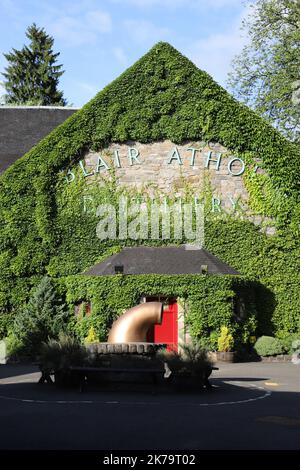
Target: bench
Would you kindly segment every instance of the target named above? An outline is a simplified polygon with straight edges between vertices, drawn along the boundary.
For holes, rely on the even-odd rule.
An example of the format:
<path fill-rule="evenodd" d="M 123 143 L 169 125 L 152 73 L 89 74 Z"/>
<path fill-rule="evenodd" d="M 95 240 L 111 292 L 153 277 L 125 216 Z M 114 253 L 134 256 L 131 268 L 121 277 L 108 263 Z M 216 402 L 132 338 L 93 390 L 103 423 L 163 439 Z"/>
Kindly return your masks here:
<path fill-rule="evenodd" d="M 69 368 L 70 372 L 78 375 L 79 379 L 80 392 L 83 392 L 87 377 L 89 373 L 112 373 L 137 374 L 141 373 L 144 374 L 148 374 L 151 376 L 153 384 L 157 384 L 157 374 L 161 374 L 164 373 L 164 377 L 166 377 L 166 374 L 171 373 L 166 370 L 166 368 L 139 368 L 141 367 L 133 368 L 126 368 L 104 367 L 74 367 Z"/>
<path fill-rule="evenodd" d="M 144 374 L 150 374 L 153 384 L 157 384 L 157 374 L 163 374 L 163 378 L 167 380 L 171 380 L 174 375 L 166 362 L 164 364 L 164 368 L 152 368 L 154 367 L 142 368 L 138 367 L 132 368 L 101 367 L 82 367 L 84 366 L 75 367 L 77 366 L 69 367 L 69 371 L 78 375 L 79 381 L 80 392 L 83 392 L 87 377 L 89 373 L 114 373 L 137 374 L 141 373 Z M 35 364 L 39 366 L 41 372 L 41 376 L 38 382 L 40 385 L 46 382 L 53 384 L 53 381 L 50 375 L 54 374 L 54 371 L 49 369 L 42 369 L 41 364 Z M 207 389 L 211 389 L 212 387 L 209 381 L 209 378 L 213 370 L 219 370 L 219 368 L 217 367 L 212 366 L 207 368 L 203 383 Z"/>
<path fill-rule="evenodd" d="M 45 382 L 49 384 L 53 384 L 54 383 L 51 377 L 51 375 L 54 375 L 55 371 L 50 368 L 43 368 L 41 363 L 37 362 L 34 362 L 33 365 L 38 366 L 40 370 L 41 374 L 41 376 L 38 382 L 38 384 L 44 384 Z"/>
<path fill-rule="evenodd" d="M 210 366 L 207 371 L 206 376 L 205 374 L 204 384 L 206 388 L 207 389 L 211 389 L 212 387 L 212 386 L 209 381 L 209 378 L 212 372 L 212 371 L 216 370 L 220 370 L 219 369 L 218 367 Z"/>
<path fill-rule="evenodd" d="M 69 370 L 78 374 L 79 378 L 80 388 L 80 392 L 83 392 L 86 381 L 86 378 L 89 373 L 114 373 L 137 374 L 142 373 L 151 375 L 153 384 L 157 384 L 157 374 L 163 374 L 164 379 L 170 380 L 174 375 L 166 362 L 164 364 L 164 369 L 162 368 L 125 368 L 98 367 L 70 367 Z M 209 378 L 213 370 L 219 370 L 219 368 L 211 366 L 207 368 L 203 383 L 207 389 L 211 389 L 212 387 L 209 381 Z"/>

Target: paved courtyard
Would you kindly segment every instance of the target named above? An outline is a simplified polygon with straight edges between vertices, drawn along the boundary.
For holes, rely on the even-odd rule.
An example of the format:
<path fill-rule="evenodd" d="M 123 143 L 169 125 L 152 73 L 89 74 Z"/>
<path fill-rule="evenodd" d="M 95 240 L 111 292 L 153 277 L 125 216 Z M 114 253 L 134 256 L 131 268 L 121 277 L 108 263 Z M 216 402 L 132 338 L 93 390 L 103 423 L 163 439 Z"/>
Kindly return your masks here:
<path fill-rule="evenodd" d="M 229 449 L 300 449 L 300 367 L 289 363 L 245 363 L 241 364 L 219 364 L 220 370 L 214 372 L 211 381 L 214 390 L 195 393 L 178 393 L 166 391 L 158 391 L 143 385 L 121 391 L 115 386 L 105 390 L 89 388 L 81 394 L 76 390 L 61 390 L 52 385 L 38 385 L 39 372 L 36 367 L 29 365 L 0 365 L 0 449 L 38 449 L 153 450 L 174 449 L 178 450 Z"/>

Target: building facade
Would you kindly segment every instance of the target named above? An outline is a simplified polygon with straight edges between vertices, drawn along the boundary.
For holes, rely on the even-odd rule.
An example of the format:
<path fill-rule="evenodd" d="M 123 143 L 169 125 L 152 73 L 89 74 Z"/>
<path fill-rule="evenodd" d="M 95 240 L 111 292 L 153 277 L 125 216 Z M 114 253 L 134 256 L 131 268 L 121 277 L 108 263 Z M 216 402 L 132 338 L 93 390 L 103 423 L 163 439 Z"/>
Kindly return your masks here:
<path fill-rule="evenodd" d="M 112 321 L 126 309 L 143 300 L 165 299 L 167 330 L 177 345 L 186 334 L 214 348 L 222 325 L 230 326 L 238 344 L 247 347 L 252 337 L 262 334 L 288 335 L 300 329 L 299 282 L 299 246 L 297 235 L 299 202 L 298 173 L 299 150 L 252 111 L 239 103 L 202 71 L 168 44 L 160 43 L 81 109 L 0 108 L 2 173 L 1 180 L 1 281 L 0 304 L 2 315 L 12 314 L 27 300 L 33 286 L 46 274 L 55 279 L 76 319 L 75 330 L 83 339 L 93 324 L 101 340 L 105 340 Z M 164 248 L 175 248 L 173 255 L 165 258 Z M 156 330 L 154 340 L 160 341 L 164 331 Z M 168 225 L 162 215 L 170 212 L 172 216 Z M 143 247 L 160 250 L 158 257 Z M 183 249 L 192 242 L 195 251 Z M 198 238 L 194 234 L 200 226 L 202 231 Z M 201 206 L 201 223 L 196 218 Z M 134 247 L 140 247 L 139 255 L 134 254 Z M 153 227 L 158 212 L 158 223 Z"/>

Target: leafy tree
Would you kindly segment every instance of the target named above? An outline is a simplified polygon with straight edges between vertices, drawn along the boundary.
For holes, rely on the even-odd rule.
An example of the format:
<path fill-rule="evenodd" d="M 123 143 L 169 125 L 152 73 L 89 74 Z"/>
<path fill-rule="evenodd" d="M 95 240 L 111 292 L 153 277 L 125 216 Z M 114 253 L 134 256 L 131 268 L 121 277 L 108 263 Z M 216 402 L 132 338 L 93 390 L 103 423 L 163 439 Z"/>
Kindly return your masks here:
<path fill-rule="evenodd" d="M 238 56 L 233 60 L 233 69 L 229 76 L 228 83 L 235 96 L 249 105 L 266 118 L 277 128 L 291 140 L 300 143 L 300 33 L 300 9 L 299 0 L 258 0 L 250 5 L 252 10 L 243 25 L 243 29 L 247 31 L 249 42 Z"/>
<path fill-rule="evenodd" d="M 26 35 L 30 42 L 28 46 L 25 44 L 21 50 L 12 49 L 12 51 L 4 55 L 9 64 L 2 75 L 5 77 L 4 86 L 6 90 L 5 100 L 6 104 L 57 105 L 67 105 L 66 101 L 63 97 L 63 92 L 58 90 L 58 82 L 60 77 L 64 72 L 61 65 L 56 64 L 59 53 L 53 53 L 53 47 L 54 39 L 46 33 L 43 28 L 38 28 L 34 22 L 26 31 Z"/>
<path fill-rule="evenodd" d="M 60 332 L 63 331 L 66 323 L 67 315 L 65 306 L 59 298 L 51 280 L 49 277 L 44 277 L 34 291 L 25 308 L 18 313 L 15 318 L 13 330 L 15 335 L 22 343 L 26 350 L 33 353 L 37 352 L 42 342 L 50 338 L 57 338 Z"/>

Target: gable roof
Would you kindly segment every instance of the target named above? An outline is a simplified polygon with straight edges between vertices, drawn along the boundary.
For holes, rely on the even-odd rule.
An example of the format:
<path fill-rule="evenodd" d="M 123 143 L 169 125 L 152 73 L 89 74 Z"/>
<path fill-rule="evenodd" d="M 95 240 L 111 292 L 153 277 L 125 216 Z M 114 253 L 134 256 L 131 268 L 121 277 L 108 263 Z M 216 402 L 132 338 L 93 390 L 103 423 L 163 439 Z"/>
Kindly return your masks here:
<path fill-rule="evenodd" d="M 151 247 L 143 246 L 123 248 L 121 252 L 111 256 L 104 261 L 96 264 L 82 274 L 95 276 L 104 275 L 115 275 L 115 266 L 124 266 L 124 274 L 166 274 L 170 275 L 187 274 L 201 274 L 202 270 L 201 266 L 207 266 L 207 274 L 220 275 L 237 275 L 240 273 L 204 249 L 191 249 L 187 246 Z"/>
<path fill-rule="evenodd" d="M 53 107 L 41 106 L 0 106 L 0 174 L 4 171 L 33 147 L 43 138 L 51 132 L 56 127 L 62 123 L 70 116 L 80 108 Z"/>

